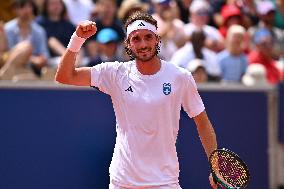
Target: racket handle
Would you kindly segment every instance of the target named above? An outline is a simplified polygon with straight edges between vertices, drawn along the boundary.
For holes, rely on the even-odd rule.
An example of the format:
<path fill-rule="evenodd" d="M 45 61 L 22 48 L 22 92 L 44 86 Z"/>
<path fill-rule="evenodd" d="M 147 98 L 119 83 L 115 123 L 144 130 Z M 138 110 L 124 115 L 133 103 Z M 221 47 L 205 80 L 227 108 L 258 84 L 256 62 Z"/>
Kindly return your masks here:
<path fill-rule="evenodd" d="M 215 176 L 212 176 L 213 180 L 214 183 L 217 184 L 218 187 L 218 182 Z M 213 175 L 213 174 L 212 173 L 212 175 Z"/>
<path fill-rule="evenodd" d="M 217 189 L 226 189 L 226 188 L 219 184 L 217 184 Z"/>
<path fill-rule="evenodd" d="M 214 182 L 217 186 L 217 189 L 226 189 L 226 188 L 222 186 L 222 185 L 218 183 L 218 181 L 215 176 L 212 176 Z"/>

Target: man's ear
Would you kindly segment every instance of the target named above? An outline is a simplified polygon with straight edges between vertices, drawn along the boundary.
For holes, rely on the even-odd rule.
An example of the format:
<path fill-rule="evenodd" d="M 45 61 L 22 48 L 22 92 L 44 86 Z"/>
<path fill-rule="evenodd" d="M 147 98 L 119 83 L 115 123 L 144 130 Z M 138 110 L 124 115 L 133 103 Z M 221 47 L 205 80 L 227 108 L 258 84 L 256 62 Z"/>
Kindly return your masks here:
<path fill-rule="evenodd" d="M 130 44 L 128 39 L 127 39 L 123 41 L 125 42 L 124 43 L 125 47 L 130 48 Z"/>
<path fill-rule="evenodd" d="M 156 35 L 157 40 L 157 44 L 155 45 L 159 45 L 161 42 L 161 36 L 160 35 Z"/>

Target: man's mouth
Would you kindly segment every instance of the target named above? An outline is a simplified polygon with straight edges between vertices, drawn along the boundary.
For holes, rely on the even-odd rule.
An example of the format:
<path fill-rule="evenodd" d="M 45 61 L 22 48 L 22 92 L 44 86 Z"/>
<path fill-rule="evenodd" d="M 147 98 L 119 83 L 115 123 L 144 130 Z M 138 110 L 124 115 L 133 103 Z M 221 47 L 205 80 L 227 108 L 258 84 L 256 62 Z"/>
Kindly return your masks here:
<path fill-rule="evenodd" d="M 144 50 L 139 50 L 138 53 L 145 53 L 150 52 L 150 49 L 142 49 Z"/>

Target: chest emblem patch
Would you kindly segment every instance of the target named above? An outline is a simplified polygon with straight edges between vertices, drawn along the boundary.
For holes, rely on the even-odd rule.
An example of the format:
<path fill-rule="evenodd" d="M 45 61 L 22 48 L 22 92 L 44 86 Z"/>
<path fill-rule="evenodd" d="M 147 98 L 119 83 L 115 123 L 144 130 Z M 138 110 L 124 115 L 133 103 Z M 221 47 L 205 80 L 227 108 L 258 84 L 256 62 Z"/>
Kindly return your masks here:
<path fill-rule="evenodd" d="M 163 92 L 165 95 L 169 95 L 171 92 L 171 84 L 169 83 L 164 83 L 163 86 Z"/>

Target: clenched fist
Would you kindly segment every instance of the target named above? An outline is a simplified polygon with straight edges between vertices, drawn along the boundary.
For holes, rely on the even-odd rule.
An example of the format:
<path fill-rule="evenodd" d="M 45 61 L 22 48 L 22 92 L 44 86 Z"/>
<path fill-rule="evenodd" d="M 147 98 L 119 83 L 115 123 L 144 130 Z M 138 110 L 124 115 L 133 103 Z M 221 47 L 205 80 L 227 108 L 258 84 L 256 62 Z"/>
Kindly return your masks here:
<path fill-rule="evenodd" d="M 76 35 L 79 37 L 87 39 L 88 38 L 95 34 L 97 30 L 96 23 L 91 21 L 84 21 L 82 22 L 77 26 L 76 31 Z"/>

